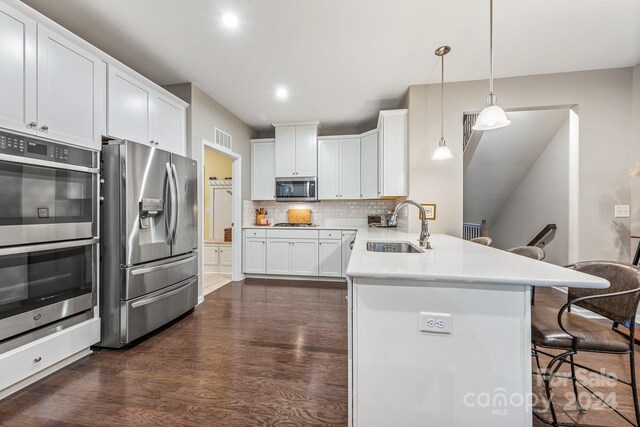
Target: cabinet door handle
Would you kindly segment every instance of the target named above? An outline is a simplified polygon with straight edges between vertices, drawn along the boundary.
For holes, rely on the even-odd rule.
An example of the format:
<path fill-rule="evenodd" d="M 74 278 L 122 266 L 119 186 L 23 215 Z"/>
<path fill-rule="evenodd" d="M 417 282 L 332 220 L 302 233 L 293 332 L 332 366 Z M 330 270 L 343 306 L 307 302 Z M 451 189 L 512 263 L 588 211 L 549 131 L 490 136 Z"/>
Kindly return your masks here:
<path fill-rule="evenodd" d="M 42 358 L 43 357 L 39 356 L 34 359 L 34 363 L 38 363 L 41 362 Z"/>
<path fill-rule="evenodd" d="M 45 132 L 49 130 L 48 126 L 46 125 L 44 125 L 39 129 L 43 132 Z"/>
<path fill-rule="evenodd" d="M 31 122 L 27 125 L 28 127 L 33 129 L 37 127 L 37 123 L 35 122 Z"/>

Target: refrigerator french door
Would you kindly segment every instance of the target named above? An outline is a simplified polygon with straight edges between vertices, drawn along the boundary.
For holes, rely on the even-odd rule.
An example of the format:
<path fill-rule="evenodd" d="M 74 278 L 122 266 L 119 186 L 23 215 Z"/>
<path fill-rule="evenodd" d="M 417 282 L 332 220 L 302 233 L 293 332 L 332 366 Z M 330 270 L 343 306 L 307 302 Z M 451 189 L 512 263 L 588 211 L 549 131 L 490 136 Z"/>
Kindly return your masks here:
<path fill-rule="evenodd" d="M 101 293 L 102 345 L 106 347 L 121 347 L 164 324 L 194 307 L 197 302 L 198 277 L 197 228 L 197 174 L 195 161 L 154 147 L 129 141 L 110 141 L 103 146 L 103 217 L 102 226 L 104 247 L 102 264 L 103 277 Z"/>

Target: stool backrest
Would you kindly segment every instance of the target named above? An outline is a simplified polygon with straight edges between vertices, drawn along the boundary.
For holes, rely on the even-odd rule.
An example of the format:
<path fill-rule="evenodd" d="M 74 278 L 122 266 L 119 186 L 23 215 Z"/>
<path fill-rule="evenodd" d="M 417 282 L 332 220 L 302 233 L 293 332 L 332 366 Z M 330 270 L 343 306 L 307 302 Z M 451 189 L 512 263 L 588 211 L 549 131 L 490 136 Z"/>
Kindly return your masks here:
<path fill-rule="evenodd" d="M 517 247 L 511 248 L 506 251 L 513 253 L 530 258 L 538 260 L 542 260 L 545 258 L 545 254 L 544 250 L 538 247 L 532 246 L 521 246 Z"/>
<path fill-rule="evenodd" d="M 492 240 L 490 237 L 478 237 L 476 238 L 470 239 L 470 242 L 488 246 L 491 244 Z"/>
<path fill-rule="evenodd" d="M 629 327 L 631 321 L 635 321 L 635 317 L 640 299 L 640 269 L 635 266 L 622 263 L 606 261 L 588 261 L 566 266 L 571 269 L 603 278 L 610 282 L 610 287 L 605 289 L 585 289 L 569 288 L 568 295 L 569 300 L 581 297 L 619 292 L 637 289 L 639 292 L 614 297 L 589 300 L 575 304 L 594 312 L 613 321 Z"/>

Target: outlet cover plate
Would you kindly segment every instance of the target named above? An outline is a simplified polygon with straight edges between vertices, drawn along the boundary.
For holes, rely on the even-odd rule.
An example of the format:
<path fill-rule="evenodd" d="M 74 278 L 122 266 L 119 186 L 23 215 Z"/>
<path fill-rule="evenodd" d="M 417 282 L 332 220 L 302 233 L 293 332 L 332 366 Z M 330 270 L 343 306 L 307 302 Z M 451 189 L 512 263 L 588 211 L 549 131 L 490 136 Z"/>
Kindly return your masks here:
<path fill-rule="evenodd" d="M 420 331 L 423 332 L 443 334 L 452 334 L 452 314 L 446 313 L 420 312 Z"/>
<path fill-rule="evenodd" d="M 630 216 L 630 206 L 628 205 L 615 205 L 614 213 L 614 217 L 617 218 L 629 218 Z"/>

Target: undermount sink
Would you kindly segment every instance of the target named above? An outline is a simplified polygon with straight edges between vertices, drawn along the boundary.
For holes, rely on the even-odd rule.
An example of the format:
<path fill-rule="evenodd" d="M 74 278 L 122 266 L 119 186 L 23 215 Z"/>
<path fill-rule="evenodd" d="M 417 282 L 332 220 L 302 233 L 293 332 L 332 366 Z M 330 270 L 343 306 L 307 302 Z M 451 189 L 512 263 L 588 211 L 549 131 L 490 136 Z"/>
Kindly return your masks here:
<path fill-rule="evenodd" d="M 413 245 L 409 243 L 403 242 L 367 242 L 366 247 L 368 251 L 379 252 L 402 253 L 423 253 L 424 251 Z"/>

